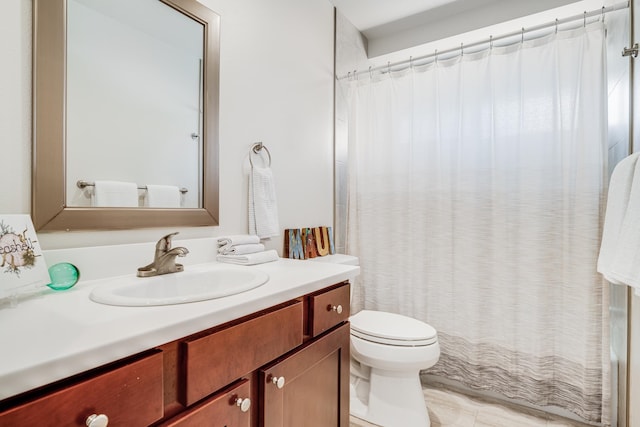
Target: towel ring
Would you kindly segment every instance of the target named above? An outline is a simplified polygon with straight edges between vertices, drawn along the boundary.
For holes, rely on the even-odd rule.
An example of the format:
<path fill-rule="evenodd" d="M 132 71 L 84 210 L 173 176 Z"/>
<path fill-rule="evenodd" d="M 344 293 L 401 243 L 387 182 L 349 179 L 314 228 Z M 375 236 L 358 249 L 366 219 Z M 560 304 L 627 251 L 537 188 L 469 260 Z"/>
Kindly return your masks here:
<path fill-rule="evenodd" d="M 268 158 L 267 168 L 271 166 L 271 156 L 269 151 L 265 145 L 261 142 L 257 142 L 252 145 L 251 150 L 249 154 L 249 158 L 251 166 L 254 167 L 254 164 L 252 158 L 252 153 L 256 154 L 260 154 L 260 152 L 264 149 L 267 154 Z"/>

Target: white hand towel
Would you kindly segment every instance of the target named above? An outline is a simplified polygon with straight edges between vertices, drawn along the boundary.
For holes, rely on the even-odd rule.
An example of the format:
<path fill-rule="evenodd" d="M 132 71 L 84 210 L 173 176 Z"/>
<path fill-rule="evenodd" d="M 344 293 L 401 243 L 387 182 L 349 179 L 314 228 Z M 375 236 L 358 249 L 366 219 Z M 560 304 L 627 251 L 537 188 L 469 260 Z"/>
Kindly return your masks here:
<path fill-rule="evenodd" d="M 258 243 L 256 244 L 246 244 L 227 246 L 219 249 L 218 252 L 223 255 L 233 254 L 236 255 L 250 254 L 252 253 L 263 252 L 265 249 L 265 245 Z"/>
<path fill-rule="evenodd" d="M 626 284 L 633 287 L 637 290 L 640 289 L 640 161 L 636 161 L 634 170 L 629 199 L 619 235 L 616 254 L 612 266 L 612 278 L 618 282 Z"/>
<path fill-rule="evenodd" d="M 252 265 L 265 263 L 275 261 L 279 259 L 278 254 L 276 250 L 269 250 L 267 251 L 249 254 L 239 255 L 218 255 L 217 260 L 221 262 L 242 265 Z"/>
<path fill-rule="evenodd" d="M 267 238 L 274 237 L 279 235 L 279 228 L 277 204 L 273 174 L 270 168 L 266 168 L 252 167 L 249 179 L 249 201 L 248 205 L 249 223 L 249 230 L 250 234 L 256 234 L 261 238 Z"/>
<path fill-rule="evenodd" d="M 621 284 L 612 277 L 612 266 L 617 253 L 620 233 L 627 209 L 636 165 L 638 159 L 638 155 L 632 155 L 622 160 L 615 168 L 612 174 L 609 185 L 607 204 L 600 250 L 597 265 L 597 270 L 609 281 L 616 284 Z"/>
<path fill-rule="evenodd" d="M 147 184 L 147 188 L 145 198 L 145 206 L 149 207 L 170 208 L 179 208 L 181 204 L 181 194 L 177 186 L 163 185 Z"/>
<path fill-rule="evenodd" d="M 625 284 L 640 289 L 640 165 L 638 161 L 640 154 L 636 153 L 622 160 L 616 167 L 611 177 L 601 245 L 597 266 L 597 270 L 610 282 L 616 284 Z"/>
<path fill-rule="evenodd" d="M 129 182 L 109 181 L 96 181 L 95 184 L 92 200 L 92 206 L 99 207 L 139 207 L 137 184 Z"/>
<path fill-rule="evenodd" d="M 217 239 L 217 243 L 219 251 L 225 250 L 229 250 L 232 246 L 248 244 L 256 244 L 260 243 L 260 238 L 256 235 L 250 235 L 246 234 L 244 235 L 233 235 L 220 237 Z"/>

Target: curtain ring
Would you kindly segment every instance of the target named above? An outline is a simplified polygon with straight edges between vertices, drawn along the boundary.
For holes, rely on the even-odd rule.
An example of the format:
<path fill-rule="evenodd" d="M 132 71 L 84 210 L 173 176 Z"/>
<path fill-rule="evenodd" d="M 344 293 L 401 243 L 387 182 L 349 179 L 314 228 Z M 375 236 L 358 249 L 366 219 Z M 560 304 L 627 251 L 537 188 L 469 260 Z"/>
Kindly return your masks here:
<path fill-rule="evenodd" d="M 352 79 L 351 73 L 350 70 L 347 74 L 347 77 L 350 82 Z"/>
<path fill-rule="evenodd" d="M 372 66 L 369 66 L 369 74 L 371 80 L 373 77 L 372 70 Z"/>
<path fill-rule="evenodd" d="M 604 24 L 605 16 L 605 6 L 602 6 L 601 13 L 601 19 Z"/>
<path fill-rule="evenodd" d="M 494 36 L 490 35 L 489 44 L 490 42 L 490 50 L 494 49 L 493 48 L 493 37 Z"/>
<path fill-rule="evenodd" d="M 524 43 L 524 39 L 525 29 L 526 28 L 522 27 L 521 36 L 521 41 L 522 45 Z"/>
<path fill-rule="evenodd" d="M 410 55 L 409 62 L 410 68 L 413 69 L 412 55 L 411 57 Z"/>
<path fill-rule="evenodd" d="M 464 54 L 463 47 L 463 43 L 461 43 L 460 46 L 460 56 L 462 57 Z"/>
<path fill-rule="evenodd" d="M 557 17 L 555 20 L 555 34 L 559 33 L 558 32 L 558 29 L 559 21 Z"/>
<path fill-rule="evenodd" d="M 388 61 L 387 66 L 387 70 L 389 75 L 391 74 L 390 65 L 390 61 Z"/>
<path fill-rule="evenodd" d="M 438 62 L 438 49 L 435 49 L 434 56 L 434 61 L 436 65 Z"/>
<path fill-rule="evenodd" d="M 587 13 L 588 12 L 584 11 L 583 18 L 583 27 L 587 28 L 586 27 L 586 23 Z"/>

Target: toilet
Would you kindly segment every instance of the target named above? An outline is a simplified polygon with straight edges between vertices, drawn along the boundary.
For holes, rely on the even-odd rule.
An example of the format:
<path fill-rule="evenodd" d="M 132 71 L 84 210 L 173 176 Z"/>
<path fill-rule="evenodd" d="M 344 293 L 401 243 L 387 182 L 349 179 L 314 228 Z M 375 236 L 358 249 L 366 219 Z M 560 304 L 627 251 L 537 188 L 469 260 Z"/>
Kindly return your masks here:
<path fill-rule="evenodd" d="M 436 329 L 423 322 L 403 315 L 379 311 L 363 310 L 349 317 L 351 327 L 350 414 L 356 417 L 383 427 L 430 427 L 430 421 L 420 381 L 419 371 L 432 367 L 439 360 L 440 352 Z M 357 265 L 358 258 L 346 255 L 332 255 L 313 259 L 317 261 L 332 262 Z"/>

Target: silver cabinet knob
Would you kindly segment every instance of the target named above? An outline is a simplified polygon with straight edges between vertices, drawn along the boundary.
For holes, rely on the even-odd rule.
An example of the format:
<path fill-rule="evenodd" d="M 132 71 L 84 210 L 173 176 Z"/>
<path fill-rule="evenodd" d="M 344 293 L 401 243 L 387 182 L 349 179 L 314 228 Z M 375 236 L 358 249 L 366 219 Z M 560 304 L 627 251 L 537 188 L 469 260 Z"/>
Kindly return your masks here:
<path fill-rule="evenodd" d="M 107 427 L 108 423 L 108 417 L 104 414 L 92 414 L 87 418 L 85 422 L 87 427 Z"/>
<path fill-rule="evenodd" d="M 235 401 L 237 407 L 238 406 L 242 412 L 247 412 L 249 409 L 251 405 L 251 401 L 248 397 L 243 399 L 238 397 Z"/>
<path fill-rule="evenodd" d="M 343 312 L 343 308 L 342 305 L 338 305 L 336 306 L 330 306 L 330 311 L 336 312 L 337 314 L 341 314 Z"/>
<path fill-rule="evenodd" d="M 283 377 L 273 377 L 272 376 L 271 381 L 278 389 L 282 389 L 285 384 L 285 378 Z"/>

